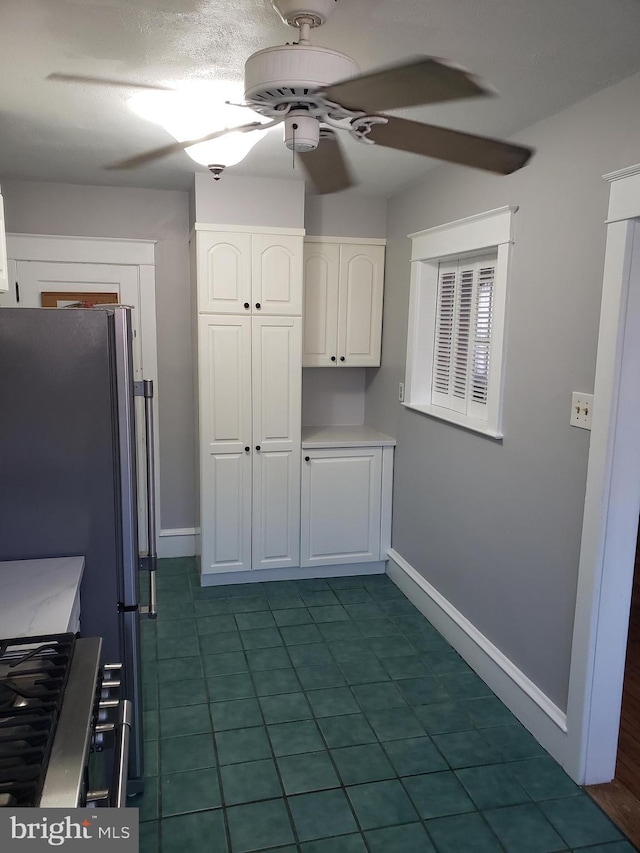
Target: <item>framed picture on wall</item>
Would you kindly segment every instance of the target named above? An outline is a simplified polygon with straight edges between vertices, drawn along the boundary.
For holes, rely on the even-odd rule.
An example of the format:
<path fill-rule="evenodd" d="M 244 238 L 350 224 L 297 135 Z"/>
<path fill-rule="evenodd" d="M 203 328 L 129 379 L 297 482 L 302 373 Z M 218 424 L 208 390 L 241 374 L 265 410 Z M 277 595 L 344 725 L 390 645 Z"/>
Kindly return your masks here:
<path fill-rule="evenodd" d="M 91 308 L 98 304 L 119 304 L 119 296 L 117 292 L 41 292 L 41 307 L 61 308 L 72 307 Z"/>

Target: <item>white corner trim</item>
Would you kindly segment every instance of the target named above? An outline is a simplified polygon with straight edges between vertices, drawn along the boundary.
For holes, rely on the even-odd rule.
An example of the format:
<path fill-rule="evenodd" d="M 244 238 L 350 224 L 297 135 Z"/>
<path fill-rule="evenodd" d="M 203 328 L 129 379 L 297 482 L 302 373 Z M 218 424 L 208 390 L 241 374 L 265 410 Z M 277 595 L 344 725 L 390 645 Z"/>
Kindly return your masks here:
<path fill-rule="evenodd" d="M 127 265 L 155 265 L 155 241 L 124 238 L 107 238 L 79 237 L 71 235 L 40 235 L 7 233 L 7 256 L 15 260 L 72 263 L 97 263 Z"/>
<path fill-rule="evenodd" d="M 190 557 L 195 555 L 196 551 L 196 537 L 199 533 L 198 528 L 184 528 L 180 529 L 164 529 L 160 531 L 158 539 L 158 558 Z"/>
<path fill-rule="evenodd" d="M 512 712 L 560 764 L 566 764 L 567 724 L 566 714 L 502 652 L 394 549 L 388 551 L 389 560 L 387 574 L 409 599 L 440 632 Z"/>

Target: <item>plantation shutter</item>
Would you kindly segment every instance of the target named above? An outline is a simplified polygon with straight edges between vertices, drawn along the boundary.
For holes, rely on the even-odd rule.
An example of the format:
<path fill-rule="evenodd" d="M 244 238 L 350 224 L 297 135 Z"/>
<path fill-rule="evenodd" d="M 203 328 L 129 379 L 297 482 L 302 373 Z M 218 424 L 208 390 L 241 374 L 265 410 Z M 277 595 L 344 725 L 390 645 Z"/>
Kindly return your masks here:
<path fill-rule="evenodd" d="M 431 399 L 432 404 L 485 420 L 488 399 L 495 275 L 497 256 L 493 255 L 444 262 L 439 265 Z"/>

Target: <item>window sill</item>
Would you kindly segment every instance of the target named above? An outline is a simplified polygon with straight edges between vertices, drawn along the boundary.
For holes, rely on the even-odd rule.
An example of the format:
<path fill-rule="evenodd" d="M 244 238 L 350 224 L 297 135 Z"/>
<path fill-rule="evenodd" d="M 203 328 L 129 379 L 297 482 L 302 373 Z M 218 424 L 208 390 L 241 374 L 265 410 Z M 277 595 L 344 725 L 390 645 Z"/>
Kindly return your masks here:
<path fill-rule="evenodd" d="M 409 402 L 403 402 L 402 405 L 406 408 L 437 419 L 486 436 L 496 440 L 502 440 L 504 436 L 502 432 L 491 428 L 485 422 L 473 419 L 441 407 L 428 404 L 420 404 Z"/>

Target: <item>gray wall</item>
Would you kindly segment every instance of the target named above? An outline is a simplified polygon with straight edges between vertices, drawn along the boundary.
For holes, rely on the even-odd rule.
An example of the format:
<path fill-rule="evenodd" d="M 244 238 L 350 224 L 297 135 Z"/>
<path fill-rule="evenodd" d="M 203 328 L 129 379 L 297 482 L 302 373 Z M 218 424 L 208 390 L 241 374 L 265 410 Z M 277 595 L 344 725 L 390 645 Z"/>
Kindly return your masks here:
<path fill-rule="evenodd" d="M 196 173 L 195 178 L 195 216 L 198 223 L 267 227 L 300 228 L 304 227 L 304 196 L 305 186 L 303 181 L 247 177 L 225 174 L 220 181 L 215 181 L 210 174 Z"/>
<path fill-rule="evenodd" d="M 353 196 L 340 193 L 335 195 L 321 196 L 308 195 L 305 205 L 305 227 L 307 235 L 371 238 L 384 238 L 386 233 L 387 203 L 386 198 Z"/>
<path fill-rule="evenodd" d="M 302 425 L 307 426 L 344 425 L 360 425 L 364 423 L 365 405 L 365 382 L 366 370 L 362 368 L 304 368 L 302 383 Z"/>
<path fill-rule="evenodd" d="M 304 368 L 303 373 L 302 420 L 304 425 L 360 425 L 364 422 L 366 372 L 364 368 L 331 369 L 327 368 Z M 387 199 L 378 197 L 363 197 L 338 194 L 326 196 L 306 196 L 304 223 L 307 235 L 322 236 L 369 238 L 384 238 L 386 233 Z"/>
<path fill-rule="evenodd" d="M 164 529 L 193 527 L 196 515 L 194 480 L 194 408 L 193 404 L 188 243 L 189 221 L 188 196 L 187 192 L 125 188 L 100 187 L 3 180 L 2 185 L 8 232 L 144 239 L 156 239 L 156 299 L 158 354 L 158 383 L 161 507 L 161 524 Z"/>
<path fill-rule="evenodd" d="M 605 225 L 609 186 L 601 175 L 638 162 L 640 131 L 640 76 L 635 76 L 523 132 L 517 139 L 538 149 L 531 164 L 511 177 L 501 178 L 462 168 L 440 167 L 428 174 L 424 182 L 389 200 L 388 237 L 382 368 L 368 371 L 365 422 L 397 437 L 394 497 L 393 547 L 560 707 L 566 708 L 581 529 L 590 433 L 569 426 L 571 391 L 593 391 L 605 240 Z M 505 438 L 501 443 L 408 410 L 398 404 L 398 383 L 404 376 L 410 264 L 409 233 L 508 204 L 518 205 L 507 317 L 507 344 L 503 426 Z"/>

